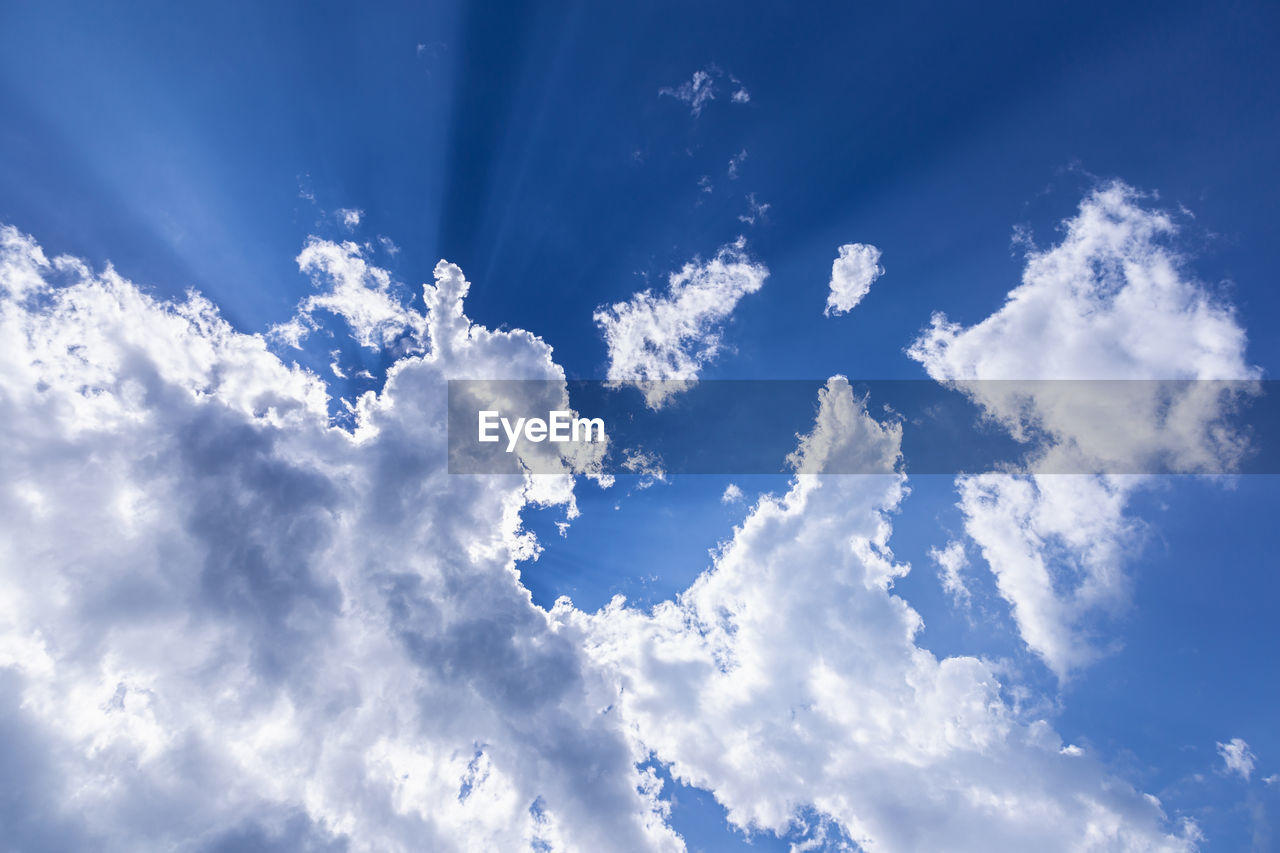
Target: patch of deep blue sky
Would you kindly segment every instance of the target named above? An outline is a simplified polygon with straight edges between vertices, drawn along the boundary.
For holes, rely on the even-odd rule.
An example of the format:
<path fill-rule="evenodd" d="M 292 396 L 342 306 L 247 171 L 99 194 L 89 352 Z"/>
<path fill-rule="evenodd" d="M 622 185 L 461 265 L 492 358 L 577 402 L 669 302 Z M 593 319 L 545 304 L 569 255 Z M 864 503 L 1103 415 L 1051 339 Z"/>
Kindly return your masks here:
<path fill-rule="evenodd" d="M 346 237 L 335 210 L 363 208 L 357 239 L 391 238 L 402 251 L 376 257 L 414 291 L 441 256 L 459 263 L 475 284 L 467 310 L 480 323 L 526 327 L 548 339 L 571 377 L 601 377 L 607 358 L 590 314 L 742 234 L 773 273 L 762 291 L 742 301 L 726 338 L 733 348 L 706 375 L 732 378 L 921 377 L 902 351 L 935 308 L 970 323 L 995 310 L 1022 270 L 1010 229 L 1027 225 L 1043 246 L 1095 176 L 1121 178 L 1195 214 L 1182 220 L 1199 276 L 1230 295 L 1250 332 L 1250 358 L 1274 376 L 1280 360 L 1278 317 L 1280 80 L 1278 11 L 1273 4 L 739 4 L 735 3 L 211 4 L 195 6 L 9 2 L 0 7 L 0 219 L 33 233 L 48 250 L 113 261 L 124 274 L 167 295 L 198 287 L 241 329 L 258 330 L 285 319 L 310 286 L 292 261 L 307 234 Z M 1278 702 L 1267 602 L 1276 600 L 1272 480 L 1257 478 L 1230 488 L 1182 481 L 1143 499 L 1153 533 L 1136 565 L 1136 608 L 1114 628 L 1126 648 L 1068 686 L 1059 725 L 1068 740 L 1091 740 L 1173 808 L 1213 807 L 1198 815 L 1218 849 L 1240 849 L 1254 826 L 1225 778 L 1196 787 L 1179 780 L 1213 766 L 1213 741 L 1245 736 L 1272 772 L 1280 746 L 1267 722 Z M 582 489 L 583 518 L 560 540 L 549 516 L 533 518 L 549 550 L 525 575 L 540 603 L 566 591 L 590 608 L 620 591 L 644 601 L 670 596 L 689 583 L 744 510 L 717 502 L 726 478 L 687 478 L 649 488 Z M 961 528 L 948 478 L 921 477 L 895 523 L 894 551 L 916 568 L 898 587 L 927 619 L 922 642 L 938 651 L 1007 655 L 1029 680 L 1045 679 L 1020 648 L 991 589 L 978 592 L 990 618 L 975 626 L 950 611 L 926 554 Z M 880 246 L 888 272 L 848 317 L 820 316 L 835 246 L 855 240 Z M 742 81 L 752 100 L 732 105 L 726 85 L 699 116 L 659 91 L 713 65 Z M 706 803 L 677 816 L 701 833 L 722 819 Z M 321 334 L 304 360 L 324 374 L 334 342 Z M 384 368 L 384 360 L 347 346 L 346 367 Z M 750 194 L 771 207 L 753 225 L 740 221 Z M 749 496 L 779 481 L 742 481 Z M 732 180 L 728 162 L 747 151 Z"/>

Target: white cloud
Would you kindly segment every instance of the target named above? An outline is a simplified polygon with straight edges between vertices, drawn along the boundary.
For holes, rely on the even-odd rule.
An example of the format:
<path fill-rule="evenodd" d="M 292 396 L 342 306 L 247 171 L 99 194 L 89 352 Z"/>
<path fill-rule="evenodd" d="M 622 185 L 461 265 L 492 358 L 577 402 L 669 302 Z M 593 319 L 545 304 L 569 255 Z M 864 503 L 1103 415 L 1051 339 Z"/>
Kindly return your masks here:
<path fill-rule="evenodd" d="M 747 257 L 745 240 L 741 237 L 734 243 L 723 247 L 710 261 L 695 260 L 669 276 L 667 292 L 656 296 L 649 289 L 636 294 L 630 300 L 597 310 L 592 317 L 603 333 L 609 352 L 608 380 L 614 384 L 630 383 L 641 389 L 650 407 L 658 408 L 683 387 L 681 383 L 696 380 L 700 370 L 723 350 L 722 328 L 741 298 L 760 289 L 769 272 L 765 266 Z"/>
<path fill-rule="evenodd" d="M 384 348 L 399 343 L 406 351 L 420 349 L 426 343 L 426 325 L 424 317 L 406 308 L 393 290 L 390 274 L 367 261 L 362 247 L 352 242 L 336 243 L 311 236 L 296 260 L 301 271 L 309 273 L 320 292 L 303 300 L 292 320 L 272 328 L 270 335 L 274 339 L 297 349 L 316 325 L 314 314 L 325 311 L 341 318 L 349 325 L 356 341 L 368 348 Z"/>
<path fill-rule="evenodd" d="M 1217 750 L 1223 761 L 1226 772 L 1237 774 L 1247 781 L 1250 777 L 1256 765 L 1256 757 L 1245 740 L 1237 737 L 1231 739 L 1225 743 L 1220 742 L 1216 744 Z"/>
<path fill-rule="evenodd" d="M 1219 427 L 1221 412 L 1233 405 L 1235 394 L 1212 384 L 1057 383 L 1031 385 L 967 380 L 1112 379 L 1253 379 L 1259 372 L 1245 361 L 1245 334 L 1231 310 L 1186 273 L 1185 261 L 1169 244 L 1177 229 L 1166 213 L 1143 207 L 1137 192 L 1115 182 L 1088 195 L 1065 225 L 1061 243 L 1029 255 L 1023 278 L 998 311 L 967 329 L 939 314 L 908 352 L 938 381 L 961 380 L 957 386 L 1020 439 L 1037 433 L 1046 439 L 1032 461 L 1041 470 L 1136 470 L 1127 466 L 1157 457 L 1184 471 L 1227 470 L 1241 454 L 1241 438 Z M 1141 527 L 1125 514 L 1130 495 L 1146 481 L 1137 476 L 1073 477 L 986 474 L 958 479 L 967 533 L 978 544 L 1025 641 L 1062 678 L 1112 648 L 1099 634 L 1099 623 L 1128 605 L 1130 584 L 1123 565 L 1140 540 Z"/>
<path fill-rule="evenodd" d="M 730 483 L 725 489 L 720 499 L 722 504 L 730 504 L 742 502 L 744 499 L 744 495 L 740 487 L 736 484 Z"/>
<path fill-rule="evenodd" d="M 740 153 L 730 158 L 727 169 L 727 175 L 729 179 L 736 180 L 739 176 L 739 171 L 742 165 L 748 157 L 748 153 L 746 149 L 742 149 Z"/>
<path fill-rule="evenodd" d="M 833 263 L 829 285 L 830 291 L 824 312 L 827 317 L 846 313 L 856 306 L 867 294 L 873 282 L 885 272 L 880 264 L 881 252 L 876 246 L 860 243 L 850 243 L 839 247 L 837 257 Z"/>
<path fill-rule="evenodd" d="M 708 71 L 700 70 L 695 72 L 690 80 L 683 83 L 676 87 L 664 87 L 659 90 L 660 95 L 673 97 L 689 105 L 691 114 L 696 117 L 700 115 L 706 103 L 715 98 L 715 89 L 712 76 Z"/>
<path fill-rule="evenodd" d="M 351 432 L 329 422 L 325 382 L 272 354 L 262 337 L 237 332 L 199 295 L 174 305 L 153 299 L 109 269 L 97 274 L 71 258 L 48 259 L 28 236 L 0 230 L 0 608 L 0 750 L 5 756 L 0 818 L 9 844 L 22 849 L 257 849 L 381 851 L 498 849 L 679 850 L 654 774 L 636 767 L 655 753 L 678 778 L 713 791 L 736 826 L 783 831 L 812 808 L 810 841 L 838 832 L 879 849 L 1190 849 L 1193 830 L 1171 835 L 1158 804 L 1061 742 L 1046 723 L 1009 706 L 994 668 L 975 657 L 938 658 L 915 643 L 921 619 L 892 589 L 907 569 L 890 552 L 891 518 L 906 492 L 903 475 L 814 477 L 829 465 L 892 466 L 899 456 L 900 427 L 877 423 L 839 377 L 822 392 L 816 424 L 791 459 L 798 473 L 783 496 L 761 499 L 690 591 L 644 614 L 620 603 L 586 615 L 563 600 L 550 615 L 533 606 L 516 564 L 538 550 L 518 515 L 529 504 L 573 506 L 572 458 L 557 477 L 453 477 L 444 470 L 447 378 L 479 375 L 564 380 L 545 342 L 525 331 L 494 331 L 470 322 L 463 305 L 470 286 L 458 268 L 441 261 L 422 293 L 426 311 L 358 310 L 357 286 L 394 300 L 389 278 L 349 245 L 310 241 L 314 262 L 300 262 L 353 328 L 377 345 L 388 323 L 408 329 L 418 349 L 395 360 L 381 389 L 361 396 Z M 766 272 L 739 258 L 740 244 L 726 257 L 672 275 L 671 304 L 712 303 L 758 288 Z"/>
<path fill-rule="evenodd" d="M 891 518 L 905 495 L 905 476 L 898 474 L 854 477 L 814 475 L 854 454 L 864 466 L 890 469 L 899 456 L 901 428 L 875 422 L 844 379 L 837 377 L 821 393 L 818 418 L 792 460 L 799 472 L 784 495 L 763 497 L 715 556 L 714 565 L 677 599 L 643 613 L 618 598 L 599 614 L 582 614 L 563 599 L 552 613 L 566 631 L 579 631 L 595 657 L 613 672 L 619 687 L 618 711 L 643 749 L 651 749 L 679 781 L 712 791 L 735 827 L 782 832 L 808 824 L 815 813 L 865 849 L 954 851 L 1114 849 L 1190 850 L 1192 840 L 1169 830 L 1158 803 L 1111 775 L 1089 755 L 1072 754 L 1043 719 L 1024 718 L 1002 698 L 1000 679 L 990 665 L 973 657 L 938 658 L 914 642 L 922 619 L 892 588 L 908 570 L 890 551 Z"/>
<path fill-rule="evenodd" d="M 964 576 L 964 570 L 969 564 L 963 543 L 959 541 L 951 541 L 942 549 L 930 548 L 929 555 L 939 567 L 939 578 L 945 591 L 952 596 L 953 601 L 958 605 L 967 605 L 971 598 Z"/>
<path fill-rule="evenodd" d="M 97 274 L 71 258 L 47 259 L 31 239 L 8 227 L 0 232 L 0 694 L 0 753 L 5 754 L 0 815 L 8 846 L 25 850 L 260 849 L 378 851 L 510 849 L 682 849 L 658 802 L 656 781 L 609 708 L 616 695 L 572 637 L 554 631 L 518 580 L 515 559 L 537 549 L 517 515 L 527 502 L 573 504 L 569 461 L 560 477 L 454 478 L 445 472 L 445 379 L 459 374 L 564 379 L 545 342 L 524 331 L 496 332 L 471 323 L 461 308 L 468 286 L 459 269 L 442 261 L 424 292 L 427 314 L 378 310 L 421 332 L 429 347 L 393 363 L 383 387 L 360 398 L 351 433 L 330 425 L 324 381 L 272 355 L 262 337 L 237 332 L 198 294 L 176 304 L 155 300 L 109 269 Z M 355 282 L 384 295 L 385 272 L 361 265 L 349 247 L 311 242 L 309 267 L 328 293 L 344 294 Z M 349 310 L 358 330 L 380 329 Z"/>
<path fill-rule="evenodd" d="M 622 468 L 627 471 L 641 476 L 636 489 L 646 489 L 658 482 L 667 483 L 667 476 L 661 458 L 655 453 L 638 449 L 626 449 L 623 454 Z"/>
<path fill-rule="evenodd" d="M 733 89 L 729 100 L 736 104 L 744 104 L 750 102 L 750 94 L 737 78 L 728 74 L 713 64 L 701 70 L 695 71 L 691 79 L 675 87 L 664 87 L 659 90 L 659 95 L 672 97 L 688 105 L 691 113 L 695 117 L 699 116 L 707 103 L 715 99 L 718 91 L 717 81 L 723 82 L 726 78 Z"/>
<path fill-rule="evenodd" d="M 353 229 L 360 224 L 363 216 L 363 211 L 359 209 L 345 208 L 339 208 L 335 213 L 340 222 L 349 230 Z"/>
<path fill-rule="evenodd" d="M 757 200 L 756 194 L 753 192 L 745 196 L 749 206 L 748 214 L 739 215 L 738 220 L 744 223 L 753 225 L 759 220 L 763 220 L 771 206 L 769 203 L 762 203 Z"/>

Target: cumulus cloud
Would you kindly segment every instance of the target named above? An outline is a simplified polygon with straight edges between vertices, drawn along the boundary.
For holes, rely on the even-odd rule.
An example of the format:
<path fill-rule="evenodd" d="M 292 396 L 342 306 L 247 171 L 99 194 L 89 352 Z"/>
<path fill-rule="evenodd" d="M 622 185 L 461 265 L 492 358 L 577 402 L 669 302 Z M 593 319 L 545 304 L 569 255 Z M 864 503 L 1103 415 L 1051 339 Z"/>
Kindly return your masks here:
<path fill-rule="evenodd" d="M 334 214 L 342 224 L 349 230 L 353 229 L 360 224 L 363 216 L 363 211 L 359 209 L 347 208 L 339 208 Z"/>
<path fill-rule="evenodd" d="M 1025 718 L 1003 698 L 1001 681 L 988 663 L 968 656 L 940 658 L 915 643 L 922 619 L 892 588 L 908 570 L 890 549 L 891 517 L 905 496 L 905 476 L 895 473 L 855 477 L 821 474 L 832 462 L 859 455 L 867 468 L 893 470 L 900 455 L 900 427 L 875 421 L 844 379 L 836 376 L 821 392 L 816 422 L 791 459 L 797 473 L 784 495 L 763 497 L 716 555 L 712 566 L 679 598 L 641 612 L 618 597 L 600 613 L 583 615 L 562 598 L 552 613 L 566 628 L 580 632 L 594 657 L 614 674 L 619 690 L 619 711 L 638 743 L 653 751 L 679 781 L 712 791 L 735 827 L 776 832 L 834 825 L 852 842 L 874 850 L 1192 849 L 1194 828 L 1171 829 L 1157 802 L 1110 775 L 1091 757 L 1066 748 L 1044 719 Z"/>
<path fill-rule="evenodd" d="M 824 312 L 827 317 L 846 313 L 856 306 L 867 294 L 873 282 L 885 272 L 880 264 L 881 252 L 876 246 L 860 243 L 850 243 L 839 247 L 837 257 L 833 263 L 829 285 L 830 291 Z"/>
<path fill-rule="evenodd" d="M 1220 742 L 1216 744 L 1217 750 L 1222 759 L 1227 772 L 1237 774 L 1247 781 L 1250 777 L 1256 765 L 1256 757 L 1245 740 L 1237 737 L 1231 739 L 1225 743 Z"/>
<path fill-rule="evenodd" d="M 722 328 L 743 296 L 759 291 L 769 273 L 766 267 L 747 256 L 745 239 L 724 246 L 709 262 L 696 259 L 670 275 L 666 292 L 656 295 L 648 289 L 634 295 L 630 300 L 597 310 L 592 317 L 602 332 L 609 351 L 608 381 L 615 384 L 630 383 L 641 389 L 649 406 L 659 408 L 687 382 L 696 380 L 700 370 L 723 350 Z"/>
<path fill-rule="evenodd" d="M 1230 307 L 1214 297 L 1187 272 L 1185 260 L 1170 243 L 1178 229 L 1167 213 L 1144 206 L 1142 196 L 1125 184 L 1113 183 L 1091 192 L 1064 226 L 1061 243 L 1029 254 L 1022 281 L 994 314 L 967 329 L 939 314 L 908 351 L 937 380 L 954 384 L 1019 439 L 1040 437 L 1034 459 L 1037 470 L 1123 470 L 1126 463 L 1158 456 L 1174 471 L 1228 471 L 1244 451 L 1243 439 L 1220 426 L 1222 416 L 1249 388 L 1205 382 L 1095 383 L 1068 382 L 1023 384 L 1011 380 L 1137 379 L 1150 380 L 1256 379 L 1260 373 L 1245 361 L 1246 336 Z M 1146 481 L 1136 476 L 1057 477 L 984 474 L 958 479 L 967 533 L 977 543 L 1012 611 L 1024 640 L 1061 678 L 1094 660 L 1111 645 L 1096 637 L 1100 620 L 1126 606 L 1131 586 L 1123 566 L 1139 540 L 1140 525 L 1125 514 L 1131 494 Z"/>
<path fill-rule="evenodd" d="M 493 331 L 471 323 L 462 308 L 469 285 L 458 268 L 441 261 L 423 292 L 427 312 L 347 310 L 355 330 L 379 347 L 383 322 L 421 331 L 422 352 L 395 360 L 381 389 L 361 397 L 351 431 L 330 424 L 324 381 L 274 356 L 262 337 L 236 331 L 198 294 L 175 303 L 156 300 L 109 268 L 98 273 L 72 258 L 48 258 L 30 236 L 0 229 L 0 557 L 0 751 L 6 756 L 0 817 L 8 845 L 23 850 L 279 850 L 682 849 L 665 822 L 658 781 L 609 709 L 616 695 L 574 638 L 554 629 L 519 582 L 515 560 L 537 548 L 518 520 L 526 503 L 572 505 L 572 463 L 558 477 L 449 477 L 445 465 L 446 378 L 469 374 L 564 379 L 545 342 L 524 331 Z M 343 306 L 354 281 L 383 295 L 384 272 L 360 264 L 350 246 L 310 242 L 303 262 Z"/>
<path fill-rule="evenodd" d="M 740 487 L 736 484 L 730 483 L 725 489 L 720 499 L 723 504 L 730 504 L 742 502 L 744 499 L 744 495 Z"/>
<path fill-rule="evenodd" d="M 1195 826 L 1171 827 L 1154 798 L 1144 796 L 1005 699 L 998 672 L 976 657 L 939 658 L 916 643 L 921 619 L 892 586 L 909 570 L 891 552 L 892 517 L 907 492 L 899 465 L 901 426 L 876 422 L 841 377 L 822 390 L 814 426 L 789 459 L 797 474 L 782 495 L 761 498 L 688 592 L 645 613 L 618 601 L 590 615 L 561 600 L 550 614 L 533 605 L 517 566 L 540 546 L 519 520 L 527 505 L 561 505 L 573 514 L 573 482 L 593 461 L 565 456 L 559 475 L 480 478 L 446 474 L 447 379 L 482 376 L 535 379 L 549 409 L 568 406 L 563 374 L 546 343 L 526 330 L 491 331 L 466 317 L 468 280 L 443 260 L 422 290 L 423 312 L 397 303 L 395 282 L 351 244 L 310 240 L 298 261 L 318 288 L 298 320 L 329 310 L 392 362 L 382 386 L 357 400 L 350 430 L 331 423 L 324 380 L 279 358 L 262 337 L 237 331 L 200 295 L 165 303 L 107 269 L 46 255 L 30 236 L 0 229 L 0 630 L 0 750 L 6 756 L 0 818 L 10 844 L 22 850 L 508 850 L 681 850 L 651 757 L 667 763 L 674 777 L 713 792 L 735 826 L 780 832 L 804 824 L 811 840 L 844 837 L 877 849 L 1190 849 Z M 680 349 L 697 369 L 708 331 L 768 274 L 735 244 L 710 262 L 687 264 L 660 298 L 646 293 L 605 313 L 605 328 Z M 880 476 L 822 476 L 855 464 Z"/>

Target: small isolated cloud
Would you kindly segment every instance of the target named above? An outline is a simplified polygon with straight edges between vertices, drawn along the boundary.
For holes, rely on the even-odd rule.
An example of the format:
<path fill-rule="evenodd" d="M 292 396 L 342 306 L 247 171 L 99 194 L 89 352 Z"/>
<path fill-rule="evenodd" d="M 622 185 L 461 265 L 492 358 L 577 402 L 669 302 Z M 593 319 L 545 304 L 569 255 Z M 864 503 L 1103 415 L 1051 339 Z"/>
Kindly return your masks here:
<path fill-rule="evenodd" d="M 850 243 L 839 247 L 838 256 L 833 263 L 829 294 L 824 312 L 825 317 L 846 313 L 856 306 L 867 294 L 873 282 L 884 273 L 884 268 L 880 265 L 881 251 L 873 245 L 860 243 Z"/>
<path fill-rule="evenodd" d="M 930 548 L 929 555 L 939 567 L 939 577 L 943 587 L 957 605 L 967 605 L 970 600 L 970 593 L 965 582 L 964 570 L 969 564 L 963 544 L 958 541 L 951 541 L 942 549 Z"/>
<path fill-rule="evenodd" d="M 615 386 L 628 382 L 641 389 L 650 408 L 659 408 L 688 381 L 696 380 L 702 367 L 716 358 L 723 347 L 722 328 L 743 296 L 759 290 L 769 273 L 765 266 L 748 258 L 745 238 L 740 237 L 734 243 L 723 246 L 709 262 L 696 259 L 670 275 L 666 293 L 656 295 L 648 289 L 634 295 L 630 300 L 598 309 L 592 317 L 603 334 L 609 353 L 608 380 Z"/>
<path fill-rule="evenodd" d="M 378 240 L 383 249 L 388 255 L 393 256 L 397 255 L 400 251 L 400 247 L 390 238 L 379 234 Z"/>
<path fill-rule="evenodd" d="M 699 116 L 705 104 L 715 98 L 715 89 L 712 76 L 708 71 L 699 70 L 695 72 L 692 78 L 676 87 L 664 87 L 659 90 L 660 95 L 673 97 L 680 101 L 689 105 L 691 114 L 695 117 Z"/>
<path fill-rule="evenodd" d="M 724 491 L 720 499 L 721 503 L 728 505 L 728 504 L 739 503 L 743 501 L 744 495 L 740 487 L 736 484 L 730 483 Z"/>
<path fill-rule="evenodd" d="M 712 193 L 714 188 L 710 177 L 706 175 L 702 175 L 698 181 L 698 186 L 702 193 Z"/>
<path fill-rule="evenodd" d="M 692 116 L 699 116 L 706 104 L 715 99 L 718 91 L 718 81 L 727 80 L 732 91 L 730 101 L 737 104 L 744 104 L 750 101 L 750 94 L 737 78 L 713 65 L 704 69 L 695 71 L 691 79 L 675 87 L 664 87 L 659 90 L 659 95 L 672 97 L 688 105 Z"/>
<path fill-rule="evenodd" d="M 624 460 L 621 466 L 626 470 L 641 477 L 636 489 L 647 489 L 657 482 L 667 483 L 667 476 L 661 458 L 654 452 L 637 449 L 629 449 L 624 452 Z"/>
<path fill-rule="evenodd" d="M 746 199 L 748 203 L 748 212 L 738 216 L 739 221 L 753 226 L 759 220 L 763 220 L 771 206 L 770 204 L 759 202 L 754 192 L 747 194 Z"/>
<path fill-rule="evenodd" d="M 342 224 L 349 230 L 353 229 L 360 224 L 363 216 L 363 211 L 359 209 L 349 208 L 339 208 L 334 214 Z"/>
<path fill-rule="evenodd" d="M 1226 772 L 1238 774 L 1245 780 L 1249 779 L 1255 767 L 1256 757 L 1245 740 L 1237 737 L 1225 743 L 1220 742 L 1216 744 L 1218 753 L 1222 758 Z"/>
<path fill-rule="evenodd" d="M 739 176 L 740 167 L 744 163 L 748 156 L 748 151 L 744 148 L 736 155 L 730 158 L 727 169 L 727 176 L 732 180 L 736 180 Z"/>

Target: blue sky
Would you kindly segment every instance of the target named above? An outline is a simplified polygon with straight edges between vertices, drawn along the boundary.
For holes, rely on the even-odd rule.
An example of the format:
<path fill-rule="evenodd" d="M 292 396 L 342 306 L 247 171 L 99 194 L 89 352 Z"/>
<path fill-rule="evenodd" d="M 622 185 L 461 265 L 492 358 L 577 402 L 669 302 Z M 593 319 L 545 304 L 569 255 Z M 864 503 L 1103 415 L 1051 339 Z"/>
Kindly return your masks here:
<path fill-rule="evenodd" d="M 893 821 L 933 823 L 849 775 L 809 766 L 787 744 L 760 744 L 759 776 L 704 756 L 698 729 L 666 736 L 710 704 L 636 706 L 617 696 L 618 730 L 547 717 L 548 730 L 586 732 L 538 752 L 536 735 L 511 723 L 520 691 L 563 665 L 591 702 L 623 683 L 619 697 L 677 690 L 619 649 L 663 648 L 654 604 L 676 601 L 715 563 L 721 568 L 680 605 L 695 625 L 698 595 L 728 602 L 735 541 L 745 566 L 784 560 L 752 538 L 752 519 L 766 527 L 765 492 L 811 501 L 814 515 L 786 517 L 802 533 L 836 510 L 781 475 L 621 477 L 611 486 L 575 475 L 572 496 L 521 494 L 518 509 L 543 550 L 535 561 L 513 538 L 498 486 L 437 485 L 439 459 L 417 449 L 419 388 L 405 359 L 425 352 L 439 370 L 421 383 L 509 368 L 599 380 L 624 363 L 625 343 L 607 340 L 598 312 L 674 291 L 670 275 L 724 258 L 764 281 L 698 329 L 721 343 L 697 375 L 730 379 L 940 379 L 957 370 L 1070 372 L 1079 353 L 1017 313 L 984 327 L 1023 280 L 1054 304 L 1068 304 L 1072 237 L 1094 208 L 1132 231 L 1122 248 L 1083 248 L 1142 267 L 1176 255 L 1188 301 L 1075 331 L 1123 369 L 1201 378 L 1227 362 L 1271 379 L 1280 367 L 1276 142 L 1280 137 L 1280 11 L 1266 3 L 865 5 L 467 3 L 130 5 L 13 2 L 0 9 L 0 223 L 101 273 L 108 265 L 161 301 L 199 291 L 239 335 L 265 339 L 257 378 L 296 363 L 324 383 L 334 424 L 379 423 L 385 447 L 337 453 L 317 425 L 259 427 L 218 384 L 231 368 L 173 378 L 194 331 L 151 353 L 146 415 L 100 446 L 51 414 L 6 386 L 10 531 L 29 530 L 1 559 L 75 577 L 84 557 L 55 548 L 58 530 L 112 538 L 84 508 L 67 458 L 129 460 L 101 474 L 103 495 L 125 487 L 190 510 L 141 534 L 135 560 L 192 560 L 204 579 L 138 593 L 124 577 L 100 617 L 126 619 L 133 595 L 173 605 L 152 612 L 154 636 L 166 636 L 189 610 L 264 631 L 262 642 L 301 659 L 342 657 L 336 637 L 419 636 L 403 654 L 424 695 L 451 695 L 453 673 L 477 666 L 462 714 L 503 734 L 466 734 L 444 711 L 419 712 L 430 764 L 472 749 L 509 777 L 494 804 L 536 793 L 538 807 L 490 812 L 361 835 L 383 807 L 321 779 L 316 763 L 278 758 L 284 787 L 245 781 L 228 805 L 158 831 L 157 800 L 98 801 L 83 820 L 13 829 L 16 849 L 122 849 L 160 837 L 198 851 L 243 838 L 308 849 L 390 849 L 415 834 L 460 846 L 538 833 L 571 850 L 641 820 L 630 812 L 586 829 L 588 813 L 613 813 L 572 784 L 589 767 L 655 768 L 673 799 L 668 822 L 692 849 L 785 849 L 793 842 L 927 849 Z M 1043 723 L 1087 754 L 1090 771 L 1041 771 L 1048 803 L 1119 781 L 1160 800 L 1160 821 L 1118 804 L 1115 819 L 1208 850 L 1273 849 L 1280 834 L 1279 769 L 1274 477 L 1163 477 L 1139 486 L 1100 484 L 1089 495 L 962 493 L 954 477 L 928 475 L 867 500 L 887 521 L 896 576 L 882 618 L 904 601 L 923 619 L 911 642 L 941 660 L 979 660 L 1016 732 Z M 466 273 L 465 317 L 497 333 L 528 329 L 551 353 L 516 335 L 451 361 L 407 322 L 394 341 L 362 346 L 349 309 L 318 310 L 297 349 L 278 336 L 305 299 L 341 281 L 354 260 L 386 272 L 389 300 L 426 327 L 438 313 L 423 297 L 443 257 Z M 15 664 L 1 731 L 50 745 L 31 765 L 53 768 L 24 796 L 47 802 L 91 771 L 61 756 L 108 730 L 35 715 L 37 696 L 71 696 L 133 649 L 62 628 L 65 602 L 8 639 L 40 633 L 73 678 Z M 145 711 L 167 737 L 190 736 L 198 697 L 245 689 L 153 661 L 120 666 L 161 697 L 167 684 L 195 704 Z M 982 519 L 990 503 L 1019 515 L 1036 555 L 1071 569 L 1051 584 L 1047 611 L 1018 596 L 1027 564 Z M 823 316 L 836 251 L 845 244 L 877 246 L 884 271 L 849 313 Z M 10 316 L 56 341 L 87 335 L 74 317 L 116 317 L 87 296 L 76 311 L 43 297 Z M 989 746 L 937 769 L 995 793 L 1030 764 Z M 315 699 L 297 685 L 332 673 L 266 663 L 253 682 L 300 709 Z M 227 414 L 174 415 L 164 382 L 230 401 Z M 485 624 L 519 650 L 506 658 L 472 634 L 429 636 L 427 610 L 448 624 Z M 315 628 L 313 611 L 349 614 L 364 594 L 386 611 L 359 629 Z M 482 581 L 404 580 L 392 566 L 441 577 L 482 550 L 493 563 Z M 738 697 L 737 713 L 704 720 L 711 731 L 767 725 L 764 699 Z M 963 603 L 942 585 L 935 556 L 954 541 L 965 551 Z M 93 378 L 39 378 L 43 388 L 128 380 L 129 358 L 110 356 Z M 958 324 L 932 356 L 910 353 L 937 311 Z M 850 758 L 911 791 L 891 748 Z M 26 484 L 41 494 L 48 528 L 18 522 Z M 352 756 L 394 755 L 371 717 Z M 147 466 L 173 442 L 193 455 L 166 478 Z M 901 672 L 850 663 L 849 684 L 890 682 Z M 835 711 L 807 736 L 857 739 Z M 255 595 L 242 599 L 210 578 L 243 570 Z M 194 753 L 180 764 L 212 785 L 229 784 Z M 297 552 L 306 572 L 246 569 Z M 335 253 L 302 270 L 298 256 L 312 239 Z M 299 380 L 271 378 L 273 399 L 303 394 Z M 1223 759 L 1234 737 L 1247 743 L 1251 766 Z M 822 707 L 817 679 L 791 708 Z M 246 710 L 238 732 L 275 730 Z M 1035 272 L 1035 253 L 1052 258 L 1066 274 Z M 344 409 L 372 390 L 371 415 Z M 36 364 L 33 342 L 6 363 Z M 135 779 L 114 764 L 92 778 Z M 620 615 L 602 609 L 619 593 L 630 602 Z M 540 620 L 566 594 L 573 610 Z M 1090 542 L 1115 546 L 1094 565 Z M 94 588 L 66 579 L 73 601 Z M 1086 522 L 1084 504 L 1114 508 Z M 711 677 L 693 695 L 719 695 Z M 1230 312 L 1195 311 L 1198 298 Z M 721 500 L 732 481 L 744 499 Z"/>

